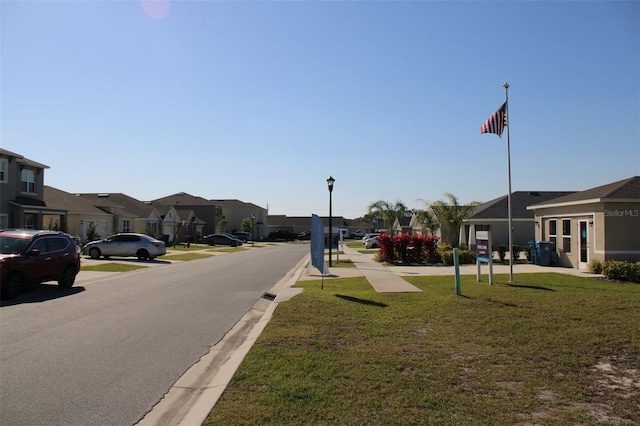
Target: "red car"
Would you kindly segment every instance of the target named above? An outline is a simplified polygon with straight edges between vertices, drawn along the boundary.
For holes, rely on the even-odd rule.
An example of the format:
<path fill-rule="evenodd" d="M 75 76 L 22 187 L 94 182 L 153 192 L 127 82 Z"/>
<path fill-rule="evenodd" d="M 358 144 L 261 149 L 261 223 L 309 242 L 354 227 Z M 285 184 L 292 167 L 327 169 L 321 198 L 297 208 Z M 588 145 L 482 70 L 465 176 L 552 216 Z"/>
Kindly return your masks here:
<path fill-rule="evenodd" d="M 70 235 L 62 232 L 15 229 L 11 230 L 0 230 L 0 294 L 3 299 L 12 299 L 17 297 L 22 287 L 28 284 L 34 284 L 54 280 L 58 282 L 59 287 L 66 288 L 73 286 L 76 276 L 80 270 L 80 248 L 76 240 Z"/>

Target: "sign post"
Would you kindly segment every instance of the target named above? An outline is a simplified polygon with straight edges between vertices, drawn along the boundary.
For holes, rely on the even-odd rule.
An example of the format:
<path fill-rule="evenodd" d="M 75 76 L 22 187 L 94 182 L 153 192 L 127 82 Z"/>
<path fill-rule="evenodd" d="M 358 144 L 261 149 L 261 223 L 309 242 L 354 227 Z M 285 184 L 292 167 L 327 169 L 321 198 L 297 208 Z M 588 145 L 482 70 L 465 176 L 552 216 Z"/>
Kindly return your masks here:
<path fill-rule="evenodd" d="M 489 284 L 492 285 L 493 281 L 492 243 L 491 238 L 490 231 L 476 231 L 476 243 L 477 257 L 476 261 L 477 265 L 477 281 L 481 283 L 481 263 L 488 263 L 489 267 Z"/>

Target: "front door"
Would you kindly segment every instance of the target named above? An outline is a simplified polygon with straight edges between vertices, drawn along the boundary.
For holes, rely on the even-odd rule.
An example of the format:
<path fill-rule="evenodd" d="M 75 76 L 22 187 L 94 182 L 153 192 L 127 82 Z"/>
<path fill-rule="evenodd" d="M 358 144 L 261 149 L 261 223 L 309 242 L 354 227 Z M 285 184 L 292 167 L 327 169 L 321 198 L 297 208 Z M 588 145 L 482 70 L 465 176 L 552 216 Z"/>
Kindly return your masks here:
<path fill-rule="evenodd" d="M 579 223 L 579 252 L 578 269 L 587 269 L 588 260 L 588 222 L 585 220 L 580 220 Z"/>

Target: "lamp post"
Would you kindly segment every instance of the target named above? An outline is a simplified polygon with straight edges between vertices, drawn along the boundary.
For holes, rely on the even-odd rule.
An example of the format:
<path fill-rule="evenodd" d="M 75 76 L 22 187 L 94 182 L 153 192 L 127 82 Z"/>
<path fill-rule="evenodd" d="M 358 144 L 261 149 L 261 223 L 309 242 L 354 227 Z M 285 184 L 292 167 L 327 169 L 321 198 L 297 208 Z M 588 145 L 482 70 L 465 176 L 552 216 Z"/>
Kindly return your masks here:
<path fill-rule="evenodd" d="M 330 176 L 327 180 L 328 187 L 329 193 L 329 266 L 332 267 L 332 241 L 333 243 L 332 236 L 332 192 L 335 180 L 335 179 Z"/>
<path fill-rule="evenodd" d="M 254 225 L 255 215 L 252 214 L 251 219 L 252 223 L 251 227 L 252 243 L 252 247 L 254 247 L 255 241 Z"/>

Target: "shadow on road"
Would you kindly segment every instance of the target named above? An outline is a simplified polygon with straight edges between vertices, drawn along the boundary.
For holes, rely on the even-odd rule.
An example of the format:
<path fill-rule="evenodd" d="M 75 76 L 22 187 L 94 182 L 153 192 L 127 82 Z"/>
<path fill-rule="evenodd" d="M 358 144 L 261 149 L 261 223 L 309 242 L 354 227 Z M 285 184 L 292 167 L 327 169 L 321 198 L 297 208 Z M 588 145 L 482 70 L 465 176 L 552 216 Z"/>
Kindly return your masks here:
<path fill-rule="evenodd" d="M 0 300 L 0 307 L 29 303 L 37 303 L 75 295 L 84 291 L 86 288 L 81 286 L 68 288 L 61 288 L 53 282 L 28 286 L 24 288 L 18 297 L 11 300 Z"/>

